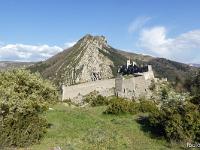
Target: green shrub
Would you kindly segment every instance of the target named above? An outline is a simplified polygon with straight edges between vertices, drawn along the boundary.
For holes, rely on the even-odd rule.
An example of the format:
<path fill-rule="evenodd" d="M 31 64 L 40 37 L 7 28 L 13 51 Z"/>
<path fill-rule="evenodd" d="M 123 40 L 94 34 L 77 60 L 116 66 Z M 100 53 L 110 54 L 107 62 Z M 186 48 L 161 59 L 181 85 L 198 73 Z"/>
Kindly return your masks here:
<path fill-rule="evenodd" d="M 55 87 L 48 81 L 44 80 L 37 74 L 32 74 L 28 71 L 24 70 L 14 70 L 0 73 L 0 146 L 8 147 L 13 146 L 27 146 L 33 143 L 38 142 L 47 128 L 47 124 L 46 119 L 42 118 L 40 114 L 47 110 L 49 102 L 50 103 L 56 102 L 54 101 L 58 99 L 57 91 Z"/>
<path fill-rule="evenodd" d="M 164 87 L 161 91 L 161 99 L 163 100 L 167 100 L 168 98 L 168 90 L 165 88 Z"/>
<path fill-rule="evenodd" d="M 13 114 L 15 115 L 11 118 L 5 118 L 0 122 L 4 124 L 2 125 L 0 125 L 0 142 L 1 146 L 7 146 L 5 147 L 12 146 L 16 146 L 21 147 L 28 146 L 33 143 L 39 142 L 39 141 L 43 136 L 46 131 L 46 129 L 48 126 L 47 120 L 43 118 L 38 116 L 38 114 L 28 113 L 20 113 L 18 114 Z"/>
<path fill-rule="evenodd" d="M 105 97 L 101 95 L 99 95 L 96 93 L 92 93 L 94 92 L 91 93 L 84 98 L 84 102 L 89 103 L 92 107 L 101 106 L 108 105 L 109 104 L 109 100 Z"/>
<path fill-rule="evenodd" d="M 105 112 L 105 113 L 110 114 L 118 114 L 125 113 L 136 114 L 140 112 L 151 112 L 158 111 L 158 109 L 155 103 L 151 101 L 143 100 L 139 101 L 141 102 L 130 101 L 120 98 L 114 98 L 110 100 L 110 103 L 106 111 Z"/>
<path fill-rule="evenodd" d="M 128 113 L 135 114 L 139 112 L 139 104 L 135 102 L 130 101 L 120 98 L 114 98 L 110 100 L 110 105 L 109 103 L 108 107 L 104 113 L 107 114 L 114 114 L 118 115 L 119 114 Z"/>
<path fill-rule="evenodd" d="M 190 100 L 190 102 L 194 104 L 199 106 L 200 109 L 200 93 L 199 95 L 193 96 Z"/>
<path fill-rule="evenodd" d="M 129 104 L 131 104 L 127 101 L 123 99 L 119 98 L 113 98 L 110 102 L 110 104 L 104 113 L 109 114 L 120 114 L 129 112 Z"/>
<path fill-rule="evenodd" d="M 188 76 L 188 77 L 185 81 L 184 85 L 187 90 L 191 93 L 191 95 L 195 96 L 199 96 L 200 94 L 199 95 L 200 91 L 200 69 L 196 74 L 192 76 Z"/>
<path fill-rule="evenodd" d="M 193 104 L 189 102 L 185 103 L 175 102 L 170 102 L 166 105 L 161 107 L 162 108 L 158 111 L 151 112 L 149 116 L 149 120 L 150 126 L 155 128 L 159 130 L 168 140 L 173 141 L 200 141 L 200 123 L 199 119 L 200 117 L 200 113 L 198 109 L 198 106 Z"/>
<path fill-rule="evenodd" d="M 99 95 L 97 97 L 92 99 L 91 104 L 91 106 L 96 107 L 94 106 L 99 106 L 108 105 L 109 102 L 108 101 L 106 97 Z"/>
<path fill-rule="evenodd" d="M 156 89 L 156 84 L 154 80 L 152 80 L 150 85 L 149 88 L 152 92 L 153 91 Z"/>
<path fill-rule="evenodd" d="M 129 113 L 134 115 L 135 114 L 139 113 L 140 111 L 140 103 L 134 102 L 129 102 L 129 106 L 128 111 Z"/>
<path fill-rule="evenodd" d="M 158 111 L 158 107 L 156 105 L 153 101 L 146 100 L 142 100 L 141 102 L 140 100 L 140 111 L 145 113 L 146 112 L 151 112 Z"/>

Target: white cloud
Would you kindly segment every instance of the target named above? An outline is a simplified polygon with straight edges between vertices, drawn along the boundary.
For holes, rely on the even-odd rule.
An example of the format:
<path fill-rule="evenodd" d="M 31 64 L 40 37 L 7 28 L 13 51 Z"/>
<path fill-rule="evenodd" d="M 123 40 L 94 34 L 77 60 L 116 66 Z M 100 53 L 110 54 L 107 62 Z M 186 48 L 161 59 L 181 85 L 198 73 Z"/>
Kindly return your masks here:
<path fill-rule="evenodd" d="M 184 33 L 174 38 L 171 38 L 167 37 L 167 31 L 165 27 L 161 26 L 151 28 L 147 29 L 143 29 L 140 34 L 138 45 L 141 48 L 145 51 L 160 57 L 164 57 L 178 61 L 184 62 L 187 63 L 192 63 L 196 62 L 200 63 L 200 30 L 195 30 Z"/>
<path fill-rule="evenodd" d="M 75 41 L 71 42 L 67 42 L 64 44 L 64 48 L 68 48 L 74 46 L 77 42 L 78 41 Z"/>
<path fill-rule="evenodd" d="M 139 17 L 134 20 L 129 26 L 128 31 L 129 33 L 133 33 L 136 32 L 136 31 L 141 29 L 151 18 L 152 17 L 143 16 L 141 17 Z"/>
<path fill-rule="evenodd" d="M 33 45 L 15 44 L 7 44 L 9 45 L 0 46 L 0 60 L 17 61 L 39 61 L 44 60 L 50 57 L 63 50 L 62 48 L 57 46 L 41 45 Z"/>
<path fill-rule="evenodd" d="M 5 45 L 5 44 L 0 42 L 0 61 L 38 61 L 45 60 L 50 57 L 51 57 L 66 48 L 72 47 L 77 42 L 66 42 L 63 47 L 56 46 L 42 45 L 35 45 L 17 44 L 9 44 Z"/>

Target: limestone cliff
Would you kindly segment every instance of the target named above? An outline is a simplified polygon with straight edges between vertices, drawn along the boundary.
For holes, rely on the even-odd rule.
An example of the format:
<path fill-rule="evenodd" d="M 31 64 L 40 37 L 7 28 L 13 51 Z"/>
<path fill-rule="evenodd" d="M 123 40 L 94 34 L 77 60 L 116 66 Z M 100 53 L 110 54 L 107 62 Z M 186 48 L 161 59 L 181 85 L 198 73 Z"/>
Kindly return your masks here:
<path fill-rule="evenodd" d="M 107 57 L 102 54 L 99 50 L 101 49 L 105 51 L 106 53 L 110 53 L 104 48 L 109 47 L 105 38 L 106 37 L 100 36 L 92 36 L 88 35 L 86 36 L 78 42 L 79 46 L 78 48 L 80 53 L 79 54 L 75 60 L 78 59 L 80 59 L 79 60 L 74 67 L 74 77 L 75 83 L 91 81 L 92 80 L 96 80 L 109 78 L 113 77 L 111 66 L 114 66 L 113 62 Z M 76 70 L 81 70 L 78 72 L 76 72 Z M 73 66 L 73 64 L 70 65 Z"/>
<path fill-rule="evenodd" d="M 40 62 L 30 69 L 35 69 L 40 72 L 46 77 L 54 81 L 58 84 L 62 84 L 69 85 L 86 82 L 91 81 L 111 78 L 115 75 L 118 65 L 125 63 L 126 59 L 124 56 L 116 56 L 120 54 L 108 45 L 106 38 L 103 36 L 92 36 L 88 34 L 82 38 L 71 48 L 67 49 L 51 58 L 44 62 Z M 117 61 L 113 60 L 113 57 L 120 59 L 117 65 Z"/>

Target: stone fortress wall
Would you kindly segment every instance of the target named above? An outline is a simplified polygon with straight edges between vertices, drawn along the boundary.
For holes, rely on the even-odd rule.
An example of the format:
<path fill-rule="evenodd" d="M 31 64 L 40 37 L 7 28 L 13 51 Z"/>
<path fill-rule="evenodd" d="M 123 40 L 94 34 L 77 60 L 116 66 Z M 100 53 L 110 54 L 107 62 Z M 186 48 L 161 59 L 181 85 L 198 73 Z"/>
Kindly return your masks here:
<path fill-rule="evenodd" d="M 88 94 L 94 91 L 98 91 L 99 93 L 100 94 L 104 96 L 110 96 L 114 95 L 115 79 L 109 79 L 105 80 L 97 80 L 92 82 L 88 82 L 80 84 L 69 86 L 62 85 L 62 100 L 69 99 L 73 100 L 79 96 L 83 96 Z"/>
<path fill-rule="evenodd" d="M 143 97 L 150 97 L 151 91 L 150 93 L 149 87 L 151 84 L 152 80 L 155 80 L 153 70 L 152 72 L 152 68 L 149 64 L 148 68 L 148 72 L 141 73 L 137 73 L 136 76 L 128 75 L 130 76 L 118 76 L 115 81 L 115 93 L 117 96 L 131 99 L 136 98 Z"/>
<path fill-rule="evenodd" d="M 154 78 L 154 74 L 151 65 L 148 65 L 148 72 L 138 73 L 133 76 L 133 75 L 124 76 L 120 75 L 114 79 L 100 80 L 93 81 L 75 85 L 69 86 L 62 85 L 62 100 L 69 99 L 70 99 L 74 102 L 81 101 L 80 98 L 94 91 L 98 91 L 100 95 L 105 96 L 110 96 L 115 95 L 121 97 L 132 99 L 132 98 L 147 97 L 151 94 L 149 87 L 152 81 L 152 80 L 156 81 L 156 78 Z"/>
<path fill-rule="evenodd" d="M 150 65 L 143 67 L 138 67 L 136 63 L 134 62 L 130 63 L 132 62 L 129 60 L 127 60 L 127 64 L 123 66 L 118 70 L 119 74 L 115 81 L 115 95 L 126 98 L 131 99 L 136 99 L 140 97 L 150 97 L 151 93 L 151 92 L 149 89 L 150 86 L 152 82 L 152 80 L 156 81 L 156 78 L 154 77 L 154 73 L 152 69 L 152 66 Z"/>

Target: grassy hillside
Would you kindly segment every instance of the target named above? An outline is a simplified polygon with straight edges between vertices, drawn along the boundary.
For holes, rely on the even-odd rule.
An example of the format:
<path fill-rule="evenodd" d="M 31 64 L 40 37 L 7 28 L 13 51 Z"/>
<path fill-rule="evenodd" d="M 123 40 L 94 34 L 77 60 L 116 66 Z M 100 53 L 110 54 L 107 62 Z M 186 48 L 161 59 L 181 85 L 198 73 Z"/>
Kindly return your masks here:
<path fill-rule="evenodd" d="M 119 116 L 109 115 L 105 115 L 101 113 L 105 110 L 105 107 L 74 108 L 67 106 L 63 104 L 59 104 L 55 106 L 54 105 L 53 110 L 49 110 L 46 115 L 47 119 L 51 123 L 51 127 L 48 131 L 45 137 L 40 144 L 34 145 L 30 148 L 34 150 L 47 150 L 52 149 L 59 146 L 63 150 L 77 150 L 81 149 L 94 150 L 104 149 L 123 150 L 129 149 L 140 150 L 146 149 L 151 150 L 162 150 L 179 149 L 178 145 L 172 145 L 168 144 L 165 140 L 159 139 L 151 138 L 149 134 L 143 131 L 142 131 L 140 123 L 139 125 L 136 120 L 139 116 L 123 115 Z"/>
<path fill-rule="evenodd" d="M 51 80 L 55 82 L 53 83 L 58 83 L 62 81 L 62 73 L 66 72 L 65 71 L 65 65 L 70 63 L 72 58 L 73 58 L 74 52 L 72 48 L 68 48 L 70 49 L 67 49 L 46 60 L 47 61 L 42 61 L 37 63 L 33 66 L 27 68 L 33 72 L 40 72 L 43 77 L 46 78 L 50 79 Z"/>
<path fill-rule="evenodd" d="M 119 53 L 127 58 L 129 58 L 135 61 L 139 64 L 143 64 L 147 65 L 148 64 L 152 65 L 156 77 L 160 78 L 165 77 L 163 78 L 167 77 L 169 81 L 175 81 L 176 78 L 178 78 L 181 80 L 185 80 L 187 77 L 188 76 L 195 73 L 200 68 L 190 66 L 190 65 L 174 61 L 163 58 L 159 58 L 153 57 L 146 55 L 137 54 L 128 52 L 120 51 L 119 52 Z"/>
<path fill-rule="evenodd" d="M 4 71 L 9 69 L 20 68 L 24 68 L 28 66 L 30 66 L 34 64 L 33 62 L 21 62 L 7 61 L 0 61 L 0 71 Z"/>
<path fill-rule="evenodd" d="M 183 80 L 188 76 L 195 73 L 197 70 L 197 68 L 189 66 L 189 65 L 173 61 L 162 58 L 157 58 L 150 61 L 149 62 L 153 67 L 155 71 L 157 77 L 167 77 L 169 81 L 174 81 L 176 78 L 177 77 L 182 80 Z"/>

